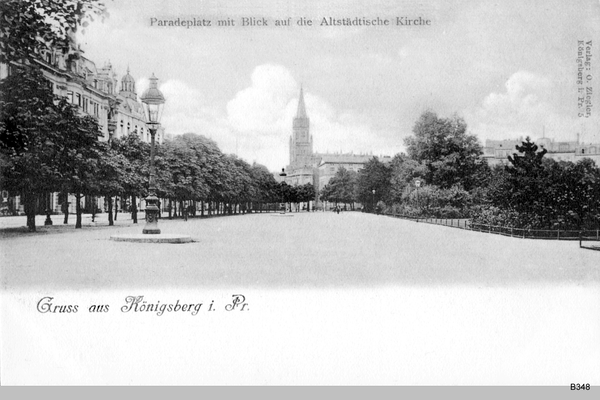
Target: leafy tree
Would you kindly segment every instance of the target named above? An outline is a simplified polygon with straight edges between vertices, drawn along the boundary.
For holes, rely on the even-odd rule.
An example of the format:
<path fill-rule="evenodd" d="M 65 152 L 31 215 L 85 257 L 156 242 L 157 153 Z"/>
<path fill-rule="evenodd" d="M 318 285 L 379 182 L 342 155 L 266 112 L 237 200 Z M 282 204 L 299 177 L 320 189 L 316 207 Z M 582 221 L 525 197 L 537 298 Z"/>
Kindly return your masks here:
<path fill-rule="evenodd" d="M 197 139 L 196 135 L 185 134 L 177 137 L 172 141 L 167 142 L 163 145 L 165 153 L 166 161 L 169 165 L 171 176 L 167 185 L 173 198 L 180 202 L 189 200 L 193 200 L 206 197 L 208 194 L 208 186 L 204 179 L 199 162 L 199 155 L 193 142 Z"/>
<path fill-rule="evenodd" d="M 498 204 L 504 207 L 513 209 L 519 213 L 542 215 L 544 206 L 544 194 L 546 183 L 544 180 L 544 170 L 542 160 L 547 151 L 544 149 L 538 152 L 538 146 L 527 137 L 520 147 L 518 144 L 515 149 L 521 154 L 515 153 L 507 158 L 511 164 L 506 167 L 508 174 L 508 186 L 504 191 L 503 201 Z"/>
<path fill-rule="evenodd" d="M 310 211 L 310 201 L 311 201 L 315 200 L 316 192 L 313 184 L 311 183 L 307 183 L 303 185 L 302 185 L 297 188 L 298 196 L 298 201 L 307 203 L 307 211 Z"/>
<path fill-rule="evenodd" d="M 545 180 L 546 185 L 544 195 L 545 205 L 543 209 L 544 219 L 548 225 L 554 228 L 563 228 L 580 229 L 587 228 L 596 229 L 600 224 L 600 170 L 591 159 L 585 158 L 576 163 L 568 162 L 557 162 L 553 160 L 544 160 Z"/>
<path fill-rule="evenodd" d="M 357 198 L 360 203 L 367 205 L 367 209 L 372 209 L 374 205 L 381 201 L 385 203 L 389 202 L 390 188 L 391 168 L 385 164 L 381 162 L 375 157 L 374 157 L 366 163 L 363 169 L 358 172 L 357 185 Z"/>
<path fill-rule="evenodd" d="M 47 81 L 39 71 L 24 67 L 0 82 L 0 104 L 2 111 L 0 126 L 0 148 L 5 166 L 2 172 L 3 186 L 13 193 L 22 195 L 27 217 L 27 227 L 35 232 L 36 196 L 63 188 L 79 195 L 90 192 L 93 186 L 92 181 L 99 154 L 98 140 L 99 130 L 96 120 L 90 116 L 80 117 L 77 108 L 63 99 L 55 99 Z M 76 227 L 81 227 L 81 210 L 79 209 Z"/>
<path fill-rule="evenodd" d="M 492 178 L 485 189 L 484 206 L 474 215 L 476 222 L 504 225 L 521 228 L 544 229 L 581 229 L 586 227 L 596 229 L 600 224 L 600 170 L 591 159 L 586 159 L 576 162 L 559 162 L 544 158 L 547 150 L 541 149 L 528 138 L 519 146 L 515 146 L 518 152 L 509 157 L 510 165 L 504 168 L 496 168 L 491 171 Z"/>
<path fill-rule="evenodd" d="M 72 46 L 75 33 L 80 27 L 84 29 L 91 20 L 96 16 L 103 18 L 107 15 L 104 5 L 100 0 L 64 0 L 60 1 L 48 0 L 2 0 L 0 4 L 0 54 L 0 63 L 21 62 L 27 60 L 31 62 L 43 51 L 57 49 L 66 54 Z"/>
<path fill-rule="evenodd" d="M 275 203 L 280 201 L 277 196 L 278 190 L 278 185 L 273 175 L 265 166 L 255 163 L 251 166 L 251 172 L 254 186 L 256 189 L 256 196 L 254 200 L 259 203 Z"/>
<path fill-rule="evenodd" d="M 413 135 L 405 139 L 408 155 L 412 159 L 424 165 L 428 169 L 425 178 L 427 183 L 447 188 L 460 183 L 465 189 L 469 190 L 476 185 L 475 177 L 477 170 L 483 166 L 480 160 L 482 149 L 476 137 L 467 133 L 467 126 L 463 119 L 457 116 L 449 118 L 441 118 L 431 111 L 426 111 L 420 117 L 413 128 Z"/>
<path fill-rule="evenodd" d="M 417 178 L 424 180 L 427 170 L 426 166 L 410 158 L 403 154 L 398 154 L 392 159 L 391 166 L 390 191 L 391 200 L 395 203 L 401 203 L 405 194 L 407 188 L 411 186 Z"/>
<path fill-rule="evenodd" d="M 353 171 L 349 171 L 343 167 L 341 167 L 321 191 L 321 199 L 325 201 L 335 202 L 336 204 L 340 202 L 348 204 L 352 204 L 356 201 L 356 197 L 358 174 Z"/>
<path fill-rule="evenodd" d="M 128 159 L 114 145 L 106 142 L 100 142 L 98 146 L 101 146 L 100 157 L 97 164 L 95 179 L 90 190 L 92 195 L 101 196 L 105 197 L 107 204 L 108 218 L 109 226 L 114 225 L 113 212 L 113 197 L 120 195 L 125 192 L 124 184 L 128 179 L 127 175 L 131 173 L 131 165 Z"/>
<path fill-rule="evenodd" d="M 292 186 L 288 184 L 284 181 L 278 183 L 277 190 L 277 195 L 278 202 L 289 203 L 298 202 L 298 195 L 296 187 Z"/>
<path fill-rule="evenodd" d="M 69 192 L 74 193 L 76 198 L 76 228 L 82 228 L 82 211 L 80 199 L 84 195 L 93 195 L 96 188 L 95 183 L 103 148 L 98 138 L 102 134 L 96 119 L 88 115 L 80 116 L 77 107 L 69 103 L 62 97 L 54 109 L 56 121 L 55 128 L 59 138 L 53 143 L 58 153 L 55 160 L 60 174 L 61 187 L 67 187 Z M 51 141 L 47 141 L 46 145 L 51 145 Z"/>
<path fill-rule="evenodd" d="M 245 213 L 248 207 L 248 203 L 254 200 L 258 197 L 258 189 L 254 184 L 251 167 L 248 163 L 241 159 L 237 158 L 237 156 L 230 155 L 230 158 L 236 170 L 236 182 L 237 194 L 234 200 L 240 207 L 240 212 Z"/>
<path fill-rule="evenodd" d="M 137 198 L 142 196 L 146 191 L 146 187 L 148 182 L 149 170 L 150 144 L 141 141 L 136 130 L 132 133 L 113 141 L 112 147 L 116 149 L 117 153 L 125 157 L 126 160 L 120 170 L 121 175 L 120 180 L 123 193 L 127 196 L 131 196 L 131 202 L 132 208 L 131 210 L 133 222 L 137 224 Z M 109 221 L 113 219 L 109 217 Z"/>
<path fill-rule="evenodd" d="M 60 174 L 56 165 L 57 143 L 61 140 L 60 133 L 56 128 L 57 122 L 53 94 L 46 80 L 39 71 L 30 69 L 21 69 L 0 82 L 0 148 L 2 156 L 2 187 L 15 195 L 21 195 L 27 217 L 27 225 L 30 231 L 35 231 L 36 198 L 37 194 L 47 192 L 59 187 Z"/>

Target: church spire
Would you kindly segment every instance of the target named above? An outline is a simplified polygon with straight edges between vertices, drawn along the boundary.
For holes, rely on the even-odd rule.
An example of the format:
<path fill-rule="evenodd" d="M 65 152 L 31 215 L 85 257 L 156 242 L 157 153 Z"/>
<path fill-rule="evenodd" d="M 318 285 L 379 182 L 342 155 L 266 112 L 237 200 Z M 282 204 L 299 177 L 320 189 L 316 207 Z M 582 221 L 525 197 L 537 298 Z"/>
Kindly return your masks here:
<path fill-rule="evenodd" d="M 301 84 L 301 87 L 298 105 L 297 113 L 296 118 L 307 118 L 305 106 L 303 91 L 303 88 Z"/>

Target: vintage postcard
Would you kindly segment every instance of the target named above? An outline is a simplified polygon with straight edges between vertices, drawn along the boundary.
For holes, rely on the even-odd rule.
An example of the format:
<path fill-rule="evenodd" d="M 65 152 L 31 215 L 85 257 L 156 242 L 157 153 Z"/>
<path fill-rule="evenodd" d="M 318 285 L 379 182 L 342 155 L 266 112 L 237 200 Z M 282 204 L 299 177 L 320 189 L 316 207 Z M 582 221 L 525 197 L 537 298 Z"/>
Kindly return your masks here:
<path fill-rule="evenodd" d="M 0 79 L 1 123 L 0 310 L 0 376 L 2 385 L 242 385 L 557 386 L 585 392 L 600 384 L 600 6 L 598 1 L 453 1 L 113 0 L 70 0 L 61 5 L 9 0 L 4 3 Z"/>

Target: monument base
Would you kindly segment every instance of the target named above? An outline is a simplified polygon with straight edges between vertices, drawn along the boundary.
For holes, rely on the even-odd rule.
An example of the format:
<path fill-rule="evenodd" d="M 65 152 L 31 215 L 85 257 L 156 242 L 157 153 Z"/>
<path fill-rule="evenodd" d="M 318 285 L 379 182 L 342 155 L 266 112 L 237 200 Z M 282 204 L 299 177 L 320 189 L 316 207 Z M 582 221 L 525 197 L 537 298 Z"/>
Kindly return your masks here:
<path fill-rule="evenodd" d="M 169 234 L 120 234 L 118 235 L 112 235 L 109 239 L 116 241 L 120 241 L 142 243 L 189 243 L 193 241 L 189 235 Z"/>

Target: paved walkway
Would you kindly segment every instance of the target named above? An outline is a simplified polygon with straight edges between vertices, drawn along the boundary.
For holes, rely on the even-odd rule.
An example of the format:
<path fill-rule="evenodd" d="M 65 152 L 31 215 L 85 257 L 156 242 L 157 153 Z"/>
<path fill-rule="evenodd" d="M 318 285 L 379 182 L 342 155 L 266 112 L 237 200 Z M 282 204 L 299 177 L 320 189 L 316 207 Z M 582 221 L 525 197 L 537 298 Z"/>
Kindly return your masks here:
<path fill-rule="evenodd" d="M 600 385 L 600 314 L 600 253 L 578 249 L 578 243 L 515 239 L 361 213 L 300 213 L 292 216 L 273 214 L 235 216 L 220 218 L 160 221 L 162 232 L 192 235 L 194 244 L 147 244 L 109 241 L 111 234 L 140 232 L 143 224 L 108 226 L 45 229 L 33 234 L 12 230 L 0 242 L 2 383 L 6 384 L 221 385 L 361 385 L 560 385 L 566 391 L 572 382 Z M 142 296 L 146 304 L 203 304 L 197 316 L 187 312 L 122 312 L 128 296 Z M 78 305 L 79 313 L 53 314 L 37 312 L 39 300 L 50 297 L 55 305 Z M 242 294 L 250 308 L 246 311 L 226 311 L 234 294 Z M 91 305 L 103 306 L 107 312 L 88 312 Z"/>
<path fill-rule="evenodd" d="M 3 287 L 25 287 L 38 286 L 64 288 L 108 288 L 136 286 L 160 287 L 164 285 L 202 286 L 237 285 L 267 287 L 332 287 L 386 285 L 394 284 L 417 285 L 462 284 L 496 286 L 551 283 L 588 285 L 600 283 L 600 253 L 579 249 L 577 242 L 548 241 L 516 239 L 355 212 L 336 214 L 332 213 L 254 214 L 207 219 L 173 220 L 160 220 L 161 232 L 191 235 L 195 242 L 184 245 L 158 245 L 114 242 L 109 240 L 110 234 L 135 233 L 143 229 L 143 219 L 138 225 L 121 218 L 113 228 L 103 225 L 78 229 L 56 225 L 31 234 L 18 230 L 4 237 L 1 243 L 3 265 L 1 278 Z"/>
<path fill-rule="evenodd" d="M 7 229 L 22 228 L 26 228 L 26 216 L 4 216 L 0 217 L 0 230 Z M 36 228 L 45 229 L 56 229 L 64 225 L 64 214 L 59 215 L 51 215 L 52 226 L 45 226 L 44 223 L 46 219 L 46 215 L 36 215 Z M 97 226 L 108 225 L 108 213 L 95 214 L 94 222 L 92 222 L 92 214 L 82 214 L 82 226 Z M 131 217 L 131 213 L 118 213 L 115 224 L 122 225 L 126 225 L 132 223 Z M 69 214 L 67 226 L 74 227 L 76 220 L 76 214 Z M 144 220 L 144 212 L 138 212 L 138 219 Z"/>

